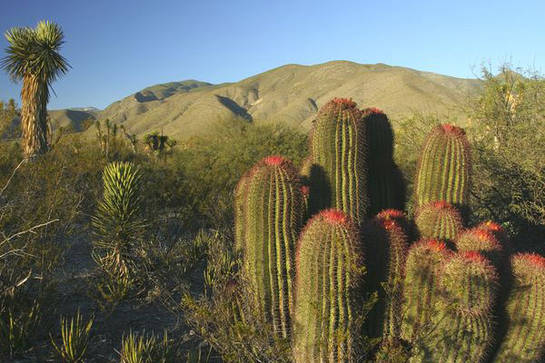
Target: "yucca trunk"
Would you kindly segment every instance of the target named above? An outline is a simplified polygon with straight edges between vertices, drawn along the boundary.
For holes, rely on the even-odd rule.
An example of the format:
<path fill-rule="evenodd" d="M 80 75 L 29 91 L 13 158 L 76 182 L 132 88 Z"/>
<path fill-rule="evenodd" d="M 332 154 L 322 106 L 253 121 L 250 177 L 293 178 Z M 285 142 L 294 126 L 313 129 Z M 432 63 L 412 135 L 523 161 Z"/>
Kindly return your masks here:
<path fill-rule="evenodd" d="M 21 92 L 22 102 L 21 113 L 22 141 L 23 151 L 26 158 L 29 159 L 48 151 L 48 145 L 47 110 L 48 88 L 47 84 L 34 75 L 30 74 L 24 76 L 23 83 L 23 87 Z"/>

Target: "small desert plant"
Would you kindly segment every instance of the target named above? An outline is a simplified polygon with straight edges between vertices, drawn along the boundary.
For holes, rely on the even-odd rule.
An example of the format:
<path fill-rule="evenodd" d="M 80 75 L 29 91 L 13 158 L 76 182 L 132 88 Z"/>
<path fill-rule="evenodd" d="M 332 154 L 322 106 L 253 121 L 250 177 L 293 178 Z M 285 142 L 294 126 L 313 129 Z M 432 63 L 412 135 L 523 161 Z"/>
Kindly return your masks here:
<path fill-rule="evenodd" d="M 96 214 L 92 219 L 94 229 L 96 237 L 93 244 L 93 258 L 108 278 L 104 288 L 99 288 L 102 295 L 106 298 L 110 297 L 114 299 L 122 298 L 130 287 L 134 270 L 134 251 L 138 241 L 144 231 L 145 225 L 140 217 L 141 201 L 140 193 L 141 185 L 141 173 L 139 168 L 128 162 L 113 162 L 106 166 L 103 173 L 104 190 L 103 199 L 99 203 Z"/>
<path fill-rule="evenodd" d="M 65 317 L 61 317 L 60 323 L 62 342 L 58 346 L 50 335 L 52 345 L 57 355 L 63 362 L 72 363 L 79 363 L 84 361 L 84 357 L 86 353 L 89 341 L 90 333 L 93 323 L 94 318 L 91 318 L 85 323 L 79 309 L 75 316 L 69 320 Z"/>
<path fill-rule="evenodd" d="M 12 358 L 26 351 L 32 347 L 34 338 L 42 318 L 41 307 L 37 300 L 30 301 L 12 301 L 7 302 L 2 300 L 2 306 L 0 306 L 0 357 L 8 357 Z"/>
<path fill-rule="evenodd" d="M 122 339 L 120 354 L 120 363 L 166 363 L 180 361 L 177 359 L 178 353 L 176 347 L 171 340 L 169 340 L 167 332 L 165 331 L 161 339 L 153 334 L 148 334 L 144 331 L 140 333 L 135 333 L 131 330 L 128 335 L 124 335 Z"/>

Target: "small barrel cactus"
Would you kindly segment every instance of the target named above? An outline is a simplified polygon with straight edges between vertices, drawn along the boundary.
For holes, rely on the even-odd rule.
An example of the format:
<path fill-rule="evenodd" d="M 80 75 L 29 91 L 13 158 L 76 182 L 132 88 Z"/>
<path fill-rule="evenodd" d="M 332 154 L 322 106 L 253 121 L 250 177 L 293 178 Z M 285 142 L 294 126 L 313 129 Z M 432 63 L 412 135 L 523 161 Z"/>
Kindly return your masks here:
<path fill-rule="evenodd" d="M 360 296 L 363 278 L 363 260 L 357 228 L 346 213 L 333 209 L 327 209 L 314 216 L 308 223 L 302 233 L 298 243 L 297 258 L 296 297 L 294 329 L 294 362 L 351 362 L 358 356 L 358 341 L 360 336 L 361 308 Z"/>
<path fill-rule="evenodd" d="M 481 362 L 491 345 L 493 338 L 493 317 L 492 310 L 495 300 L 498 280 L 496 271 L 486 257 L 475 251 L 456 253 L 444 264 L 439 281 L 440 293 L 437 300 L 436 309 L 432 319 L 433 328 L 425 339 L 421 340 L 415 350 L 415 356 L 420 358 L 424 361 L 443 362 Z"/>
<path fill-rule="evenodd" d="M 367 129 L 368 159 L 368 185 L 369 215 L 373 216 L 384 209 L 403 209 L 405 198 L 405 184 L 402 175 L 393 159 L 394 143 L 394 137 L 391 125 L 386 115 L 380 110 L 376 108 L 370 108 L 362 110 Z"/>
<path fill-rule="evenodd" d="M 492 221 L 485 221 L 476 226 L 475 228 L 487 231 L 493 234 L 497 241 L 501 244 L 504 251 L 506 255 L 510 255 L 512 248 L 508 237 L 506 232 L 502 226 Z"/>
<path fill-rule="evenodd" d="M 352 100 L 335 98 L 323 106 L 318 113 L 315 120 L 310 142 L 313 162 L 319 177 L 323 177 L 324 184 L 329 192 L 317 197 L 324 198 L 323 202 L 317 204 L 327 204 L 333 208 L 341 210 L 349 215 L 361 229 L 367 213 L 367 144 L 365 123 L 361 112 Z M 311 196 L 314 192 L 312 186 L 313 182 L 311 179 Z"/>
<path fill-rule="evenodd" d="M 459 207 L 466 207 L 469 199 L 471 166 L 471 153 L 464 129 L 448 124 L 443 124 L 436 127 L 432 130 L 425 143 L 418 166 L 415 183 L 417 207 L 428 203 L 438 201 L 444 201 Z"/>
<path fill-rule="evenodd" d="M 382 212 L 373 219 L 364 229 L 363 235 L 366 242 L 367 268 L 368 290 L 379 292 L 379 301 L 369 315 L 366 325 L 371 337 L 399 338 L 402 312 L 401 303 L 405 263 L 408 247 L 408 239 L 404 227 L 407 223 L 403 212 L 390 209 Z"/>
<path fill-rule="evenodd" d="M 405 276 L 403 288 L 403 311 L 401 333 L 401 337 L 406 341 L 415 344 L 426 336 L 433 327 L 431 320 L 434 313 L 438 295 L 438 281 L 439 275 L 444 263 L 451 256 L 451 251 L 447 249 L 446 244 L 441 241 L 433 239 L 423 239 L 414 244 L 409 248 L 405 268 Z"/>
<path fill-rule="evenodd" d="M 244 226 L 236 226 L 235 231 L 239 233 L 244 232 L 243 241 L 239 243 L 243 249 L 244 263 L 242 269 L 252 291 L 247 296 L 255 296 L 255 309 L 264 321 L 271 322 L 275 331 L 282 337 L 290 337 L 291 317 L 293 312 L 296 239 L 301 228 L 304 206 L 301 186 L 297 172 L 291 162 L 280 156 L 269 156 L 257 163 L 246 176 L 248 180 L 239 182 L 239 187 L 245 189 L 245 193 L 237 193 L 237 197 L 245 199 L 234 203 L 243 207 L 242 218 L 237 218 L 236 223 Z"/>
<path fill-rule="evenodd" d="M 545 356 L 545 280 L 545 258 L 536 254 L 523 253 L 512 256 L 511 260 L 513 275 L 513 285 L 506 304 L 507 318 L 507 330 L 496 356 L 495 361 L 500 362 L 535 362 L 542 361 Z"/>
<path fill-rule="evenodd" d="M 461 252 L 478 251 L 490 260 L 497 269 L 503 263 L 504 255 L 504 251 L 502 246 L 491 231 L 475 227 L 470 229 L 462 231 L 457 237 L 455 243 L 457 250 Z"/>
<path fill-rule="evenodd" d="M 434 238 L 442 240 L 451 241 L 455 239 L 457 235 L 462 229 L 462 218 L 459 211 L 451 205 L 445 202 L 433 202 L 422 206 L 416 210 L 415 223 L 421 238 Z"/>

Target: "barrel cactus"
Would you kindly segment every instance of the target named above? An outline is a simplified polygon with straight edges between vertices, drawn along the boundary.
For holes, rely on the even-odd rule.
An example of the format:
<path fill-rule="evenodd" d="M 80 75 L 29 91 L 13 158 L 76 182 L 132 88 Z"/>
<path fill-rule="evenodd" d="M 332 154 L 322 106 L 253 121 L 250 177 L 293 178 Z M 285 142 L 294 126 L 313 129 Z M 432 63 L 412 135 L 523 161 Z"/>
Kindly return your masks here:
<path fill-rule="evenodd" d="M 514 255 L 511 259 L 513 275 L 513 285 L 506 304 L 507 320 L 507 330 L 496 356 L 495 361 L 502 362 L 533 362 L 542 361 L 545 356 L 545 284 L 545 258 L 536 254 L 523 253 Z"/>
<path fill-rule="evenodd" d="M 455 242 L 457 250 L 461 252 L 478 251 L 490 260 L 497 269 L 502 264 L 504 256 L 504 251 L 502 246 L 491 231 L 475 227 L 461 232 L 457 237 Z"/>
<path fill-rule="evenodd" d="M 272 322 L 274 331 L 280 336 L 286 338 L 290 336 L 291 326 L 291 317 L 293 313 L 296 239 L 301 228 L 304 206 L 300 182 L 296 170 L 291 162 L 280 156 L 269 156 L 257 163 L 247 175 L 248 180 L 239 182 L 239 188 L 245 188 L 246 193 L 237 193 L 237 198 L 246 199 L 235 203 L 245 209 L 235 223 L 240 224 L 235 229 L 237 233 L 244 232 L 243 241 L 239 243 L 243 250 L 244 261 L 243 272 L 252 291 L 247 296 L 255 296 L 255 310 L 266 322 Z"/>
<path fill-rule="evenodd" d="M 294 362 L 352 362 L 358 355 L 358 341 L 360 336 L 361 310 L 360 296 L 363 278 L 363 260 L 357 228 L 348 215 L 336 209 L 327 209 L 317 214 L 309 221 L 301 235 L 297 251 L 297 271 L 294 334 Z"/>
<path fill-rule="evenodd" d="M 393 160 L 394 142 L 394 136 L 392 128 L 387 116 L 380 110 L 376 108 L 370 108 L 362 110 L 367 129 L 366 133 L 367 137 L 368 153 L 368 185 L 369 215 L 375 215 L 382 210 L 387 209 L 403 209 L 405 198 L 405 187 L 403 177 L 399 169 Z"/>
<path fill-rule="evenodd" d="M 417 209 L 415 216 L 415 223 L 421 237 L 424 238 L 433 238 L 450 241 L 454 240 L 459 232 L 462 230 L 462 218 L 459 211 L 451 205 L 445 202 L 440 201 L 426 204 Z"/>
<path fill-rule="evenodd" d="M 415 183 L 416 202 L 418 206 L 437 201 L 444 201 L 456 206 L 465 208 L 469 200 L 471 165 L 471 153 L 464 129 L 448 124 L 443 124 L 436 127 L 432 130 L 425 143 L 418 166 Z"/>
<path fill-rule="evenodd" d="M 323 174 L 323 179 L 328 192 L 317 197 L 324 198 L 323 203 L 347 213 L 360 228 L 363 224 L 367 211 L 367 144 L 365 123 L 360 110 L 352 100 L 335 98 L 323 106 L 318 113 L 315 120 L 310 142 L 311 146 L 312 160 L 318 173 Z M 311 194 L 313 193 L 311 185 Z"/>
<path fill-rule="evenodd" d="M 412 343 L 416 343 L 425 337 L 433 327 L 431 319 L 435 311 L 438 294 L 438 279 L 444 263 L 450 257 L 451 253 L 447 248 L 445 243 L 441 241 L 433 239 L 423 239 L 411 246 L 408 253 L 405 268 L 405 276 L 403 288 L 403 311 L 401 332 L 401 336 L 404 340 Z"/>
<path fill-rule="evenodd" d="M 408 239 L 404 228 L 407 223 L 402 211 L 389 209 L 382 212 L 373 219 L 364 229 L 364 235 L 366 243 L 366 255 L 372 257 L 367 260 L 367 278 L 369 291 L 379 291 L 379 301 L 374 307 L 367 322 L 368 330 L 371 336 L 376 337 L 382 336 L 396 338 L 400 336 L 401 319 L 402 311 L 401 305 L 402 297 L 402 291 L 405 263 L 408 247 Z"/>
<path fill-rule="evenodd" d="M 446 261 L 439 280 L 440 293 L 437 300 L 436 309 L 432 320 L 434 328 L 422 342 L 423 348 L 415 355 L 421 357 L 423 361 L 446 362 L 482 362 L 493 341 L 493 317 L 492 310 L 495 301 L 498 279 L 496 271 L 485 256 L 475 251 L 457 253 Z"/>

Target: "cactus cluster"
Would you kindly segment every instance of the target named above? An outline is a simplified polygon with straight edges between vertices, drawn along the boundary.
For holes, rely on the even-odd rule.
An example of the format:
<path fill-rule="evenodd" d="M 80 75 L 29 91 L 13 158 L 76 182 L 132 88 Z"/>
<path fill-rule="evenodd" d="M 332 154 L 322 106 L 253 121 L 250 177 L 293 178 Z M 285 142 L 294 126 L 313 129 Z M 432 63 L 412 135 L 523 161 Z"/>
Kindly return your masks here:
<path fill-rule="evenodd" d="M 532 254 L 510 255 L 512 248 L 502 227 L 490 220 L 472 227 L 466 226 L 471 170 L 469 143 L 463 130 L 453 125 L 439 125 L 432 130 L 424 146 L 416 174 L 414 199 L 417 209 L 410 220 L 402 209 L 405 199 L 402 180 L 393 159 L 393 131 L 385 114 L 377 109 L 359 110 L 353 100 L 336 98 L 325 104 L 317 114 L 310 137 L 310 154 L 297 173 L 291 162 L 277 155 L 263 159 L 242 177 L 235 190 L 235 243 L 243 258 L 243 276 L 250 282 L 248 294 L 258 315 L 271 325 L 278 336 L 291 342 L 294 362 L 349 362 L 363 360 L 426 362 L 537 361 L 545 356 L 545 294 L 542 283 L 545 277 L 545 258 Z M 366 315 L 362 310 L 374 293 L 379 299 Z M 365 345 L 365 336 L 378 339 L 380 343 L 373 347 Z"/>

